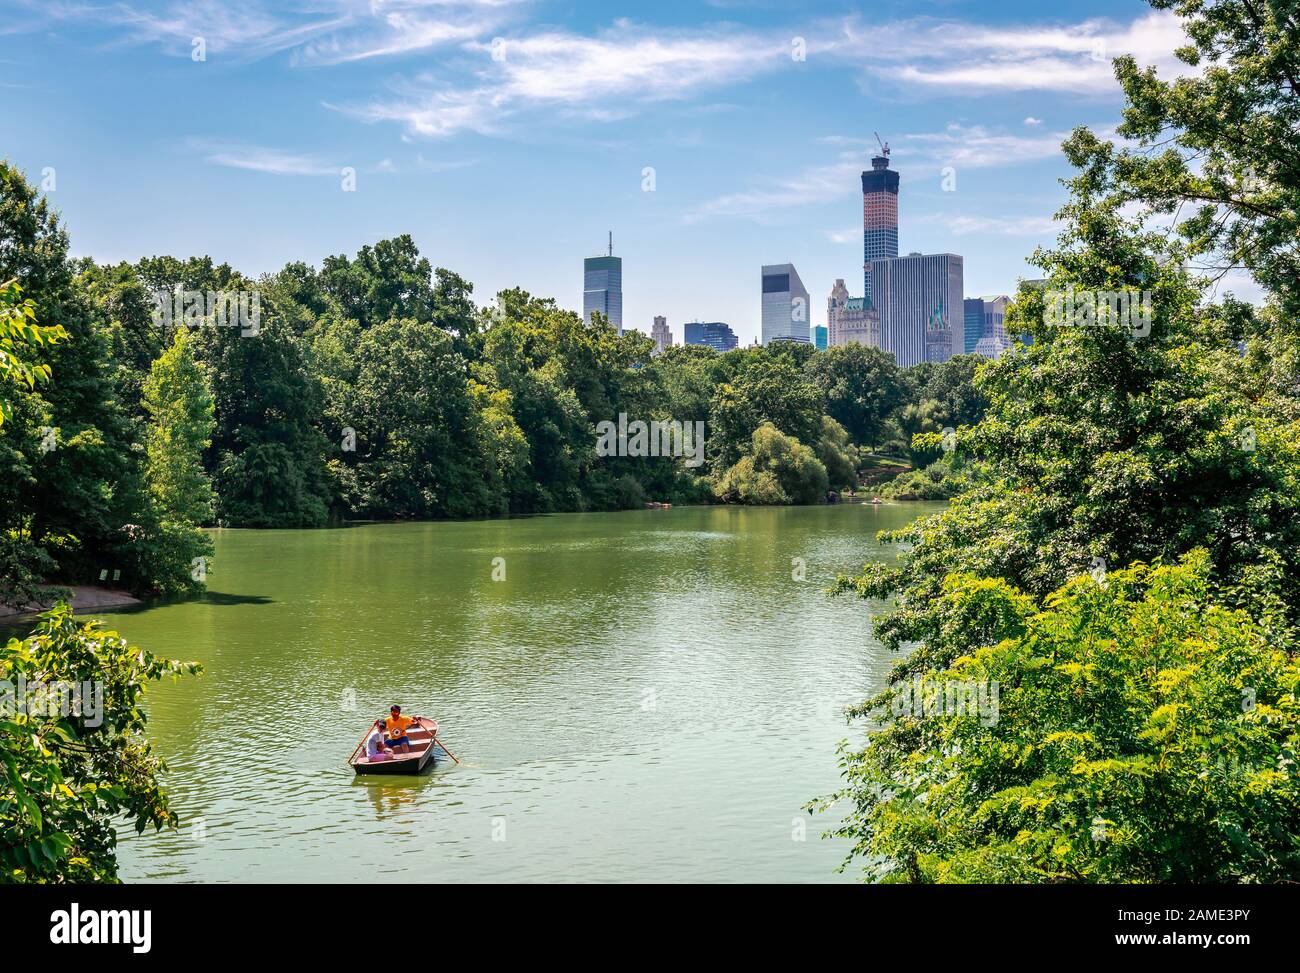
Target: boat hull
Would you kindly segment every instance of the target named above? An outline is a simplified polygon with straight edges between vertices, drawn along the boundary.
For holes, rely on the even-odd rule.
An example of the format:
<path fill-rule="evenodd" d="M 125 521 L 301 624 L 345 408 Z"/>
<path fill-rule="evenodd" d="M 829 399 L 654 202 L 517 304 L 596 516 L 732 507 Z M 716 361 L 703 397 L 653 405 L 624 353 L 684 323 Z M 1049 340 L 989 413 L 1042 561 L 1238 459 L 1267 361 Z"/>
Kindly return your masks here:
<path fill-rule="evenodd" d="M 362 754 L 355 754 L 348 762 L 357 775 L 382 775 L 417 774 L 436 762 L 437 745 L 435 741 L 437 726 L 436 721 L 421 719 L 418 729 L 413 727 L 409 734 L 412 745 L 411 753 L 395 754 L 385 760 L 371 761 Z"/>

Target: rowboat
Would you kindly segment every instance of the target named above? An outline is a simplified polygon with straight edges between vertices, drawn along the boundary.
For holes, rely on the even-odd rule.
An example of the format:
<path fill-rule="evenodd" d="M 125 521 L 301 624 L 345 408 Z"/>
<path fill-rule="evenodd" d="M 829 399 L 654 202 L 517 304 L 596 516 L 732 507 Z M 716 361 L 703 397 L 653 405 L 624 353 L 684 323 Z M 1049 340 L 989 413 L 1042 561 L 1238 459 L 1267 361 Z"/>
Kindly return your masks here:
<path fill-rule="evenodd" d="M 434 740 L 438 727 L 437 721 L 421 717 L 406 731 L 411 743 L 410 753 L 385 754 L 381 760 L 373 760 L 365 754 L 365 741 L 376 727 L 378 720 L 373 724 L 347 762 L 357 774 L 417 774 L 429 764 L 436 761 L 435 751 L 440 749 L 440 743 Z"/>

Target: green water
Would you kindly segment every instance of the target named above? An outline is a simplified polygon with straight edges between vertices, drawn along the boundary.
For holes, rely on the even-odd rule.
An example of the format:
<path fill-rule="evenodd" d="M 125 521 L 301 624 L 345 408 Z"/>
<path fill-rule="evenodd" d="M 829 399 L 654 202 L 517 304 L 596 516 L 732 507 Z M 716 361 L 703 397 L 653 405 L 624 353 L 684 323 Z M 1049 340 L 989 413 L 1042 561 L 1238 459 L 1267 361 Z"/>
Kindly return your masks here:
<path fill-rule="evenodd" d="M 893 659 L 871 637 L 867 603 L 823 595 L 834 575 L 895 554 L 874 540 L 876 530 L 900 526 L 931 504 L 768 509 L 698 508 L 447 523 L 372 525 L 325 531 L 219 531 L 206 599 L 104 617 L 115 628 L 159 654 L 202 661 L 207 673 L 151 691 L 151 735 L 171 767 L 166 781 L 184 823 L 180 831 L 122 839 L 124 880 L 281 881 L 835 881 L 845 845 L 820 837 L 832 818 L 807 818 L 800 805 L 837 785 L 835 743 L 860 731 L 845 724 L 839 710 L 880 686 Z M 356 778 L 344 762 L 370 722 L 393 702 L 439 719 L 447 743 L 460 759 L 414 778 Z M 792 557 L 805 560 L 807 581 L 792 580 Z M 504 558 L 505 580 L 493 581 L 493 559 Z"/>

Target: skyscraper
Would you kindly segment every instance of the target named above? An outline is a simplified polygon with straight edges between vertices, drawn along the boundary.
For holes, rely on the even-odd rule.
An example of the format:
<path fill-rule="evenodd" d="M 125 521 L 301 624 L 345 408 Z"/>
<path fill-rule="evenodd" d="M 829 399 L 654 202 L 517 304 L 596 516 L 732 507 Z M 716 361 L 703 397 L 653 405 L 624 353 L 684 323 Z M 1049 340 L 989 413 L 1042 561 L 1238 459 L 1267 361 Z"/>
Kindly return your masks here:
<path fill-rule="evenodd" d="M 1010 299 L 1007 295 L 995 296 L 969 299 L 965 301 L 966 334 L 965 343 L 969 353 L 974 353 L 995 359 L 1012 346 L 1005 329 L 1005 312 Z M 972 327 L 976 333 L 972 337 Z"/>
<path fill-rule="evenodd" d="M 793 341 L 805 343 L 810 342 L 809 295 L 792 263 L 762 265 L 761 337 L 763 346 L 775 341 Z"/>
<path fill-rule="evenodd" d="M 826 350 L 828 346 L 828 330 L 826 326 L 817 325 L 813 327 L 813 343 L 816 349 L 821 350 Z"/>
<path fill-rule="evenodd" d="M 902 257 L 873 260 L 869 266 L 874 290 L 872 303 L 880 315 L 880 347 L 894 354 L 900 368 L 926 361 L 943 361 L 965 348 L 965 326 L 963 292 L 963 257 L 953 254 L 925 255 L 915 253 Z"/>
<path fill-rule="evenodd" d="M 827 325 L 827 337 L 829 346 L 838 346 L 853 343 L 867 344 L 873 347 L 880 347 L 880 316 L 878 311 L 865 305 L 865 299 L 850 297 L 843 279 L 837 279 L 828 300 Z"/>
<path fill-rule="evenodd" d="M 882 154 L 872 158 L 872 170 L 862 172 L 864 244 L 864 295 L 868 307 L 875 306 L 872 282 L 872 261 L 898 256 L 898 208 L 899 174 L 889 169 L 888 148 L 882 145 Z"/>
<path fill-rule="evenodd" d="M 583 317 L 586 325 L 591 326 L 593 311 L 604 315 L 620 334 L 623 330 L 622 322 L 621 258 L 612 255 L 612 235 L 611 231 L 608 253 L 601 256 L 585 258 L 584 263 L 584 288 Z"/>
<path fill-rule="evenodd" d="M 738 338 L 727 324 L 720 322 L 687 322 L 684 327 L 684 344 L 691 345 L 705 345 L 722 352 L 734 349 L 738 343 Z"/>
<path fill-rule="evenodd" d="M 667 324 L 665 316 L 657 315 L 653 317 L 653 324 L 650 337 L 655 341 L 657 352 L 661 353 L 673 344 L 672 334 Z"/>
<path fill-rule="evenodd" d="M 984 301 L 980 298 L 966 298 L 964 302 L 964 353 L 969 354 L 974 353 L 976 344 L 984 335 Z"/>

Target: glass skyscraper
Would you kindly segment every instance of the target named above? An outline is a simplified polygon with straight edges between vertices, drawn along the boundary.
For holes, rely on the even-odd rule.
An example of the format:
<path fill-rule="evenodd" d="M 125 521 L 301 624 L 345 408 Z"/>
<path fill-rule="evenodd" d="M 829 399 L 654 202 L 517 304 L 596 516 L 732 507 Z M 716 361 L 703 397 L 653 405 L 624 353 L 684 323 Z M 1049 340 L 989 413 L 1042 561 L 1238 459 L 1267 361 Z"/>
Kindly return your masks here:
<path fill-rule="evenodd" d="M 622 318 L 621 259 L 611 254 L 586 258 L 584 262 L 584 285 L 583 318 L 586 325 L 591 326 L 593 311 L 604 315 L 621 335 L 623 328 Z"/>
<path fill-rule="evenodd" d="M 727 324 L 720 322 L 700 322 L 687 322 L 684 326 L 684 343 L 688 345 L 704 345 L 723 352 L 733 349 L 738 345 L 738 338 Z"/>
<path fill-rule="evenodd" d="M 792 263 L 762 266 L 761 341 L 764 346 L 774 341 L 793 341 L 805 343 L 810 342 L 809 295 Z"/>

